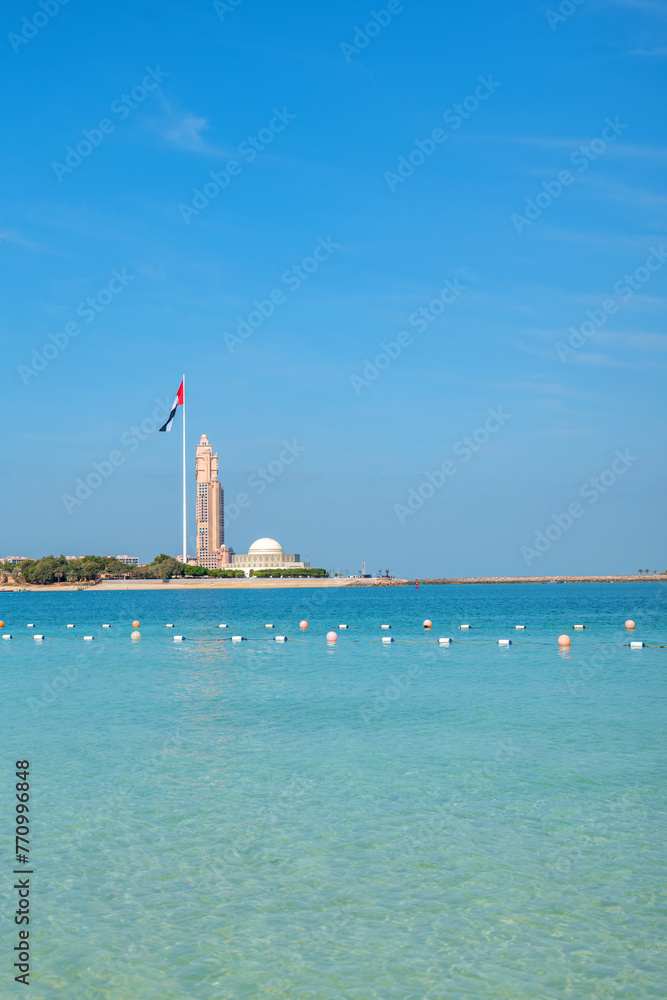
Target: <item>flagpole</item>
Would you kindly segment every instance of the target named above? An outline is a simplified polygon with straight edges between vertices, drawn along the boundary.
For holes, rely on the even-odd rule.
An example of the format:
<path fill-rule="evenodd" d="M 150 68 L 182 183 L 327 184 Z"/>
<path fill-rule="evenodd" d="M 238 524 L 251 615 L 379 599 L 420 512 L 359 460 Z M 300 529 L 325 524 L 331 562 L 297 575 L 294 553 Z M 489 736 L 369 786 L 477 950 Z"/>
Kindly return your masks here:
<path fill-rule="evenodd" d="M 187 564 L 187 501 L 186 478 L 186 424 L 185 415 L 186 411 L 185 406 L 185 374 L 183 374 L 183 488 L 183 563 Z"/>

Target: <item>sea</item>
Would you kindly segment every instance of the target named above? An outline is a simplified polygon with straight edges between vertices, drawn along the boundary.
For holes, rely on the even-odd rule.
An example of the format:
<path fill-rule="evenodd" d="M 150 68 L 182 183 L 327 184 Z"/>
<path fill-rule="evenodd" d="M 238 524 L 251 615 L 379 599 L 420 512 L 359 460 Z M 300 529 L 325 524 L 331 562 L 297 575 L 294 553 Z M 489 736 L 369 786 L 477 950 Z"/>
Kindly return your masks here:
<path fill-rule="evenodd" d="M 470 585 L 185 591 L 167 583 L 147 592 L 0 593 L 0 642 L 0 972 L 3 997 L 80 1000 L 427 1000 L 653 1000 L 667 995 L 665 944 L 667 583 Z M 14 835 L 18 762 L 28 766 L 29 852 L 17 860 Z M 29 991 L 15 962 L 26 950 L 18 931 L 29 930 Z M 20 882 L 29 879 L 28 924 L 17 925 Z M 571 636 L 570 648 L 557 645 L 562 633 Z"/>

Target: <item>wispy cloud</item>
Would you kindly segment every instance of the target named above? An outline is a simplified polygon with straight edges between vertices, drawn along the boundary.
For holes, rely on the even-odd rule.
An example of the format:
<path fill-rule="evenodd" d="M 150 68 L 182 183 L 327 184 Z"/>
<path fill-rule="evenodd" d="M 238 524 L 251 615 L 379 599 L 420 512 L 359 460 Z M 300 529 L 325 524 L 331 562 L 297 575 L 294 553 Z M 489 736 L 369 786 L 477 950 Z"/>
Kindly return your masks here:
<path fill-rule="evenodd" d="M 153 132 L 167 145 L 183 151 L 216 158 L 230 155 L 230 151 L 216 146 L 207 141 L 205 135 L 211 128 L 207 118 L 189 112 L 183 111 L 164 99 L 162 105 L 162 113 L 160 117 L 149 119 L 148 123 Z"/>
<path fill-rule="evenodd" d="M 630 52 L 631 55 L 650 57 L 662 57 L 667 56 L 667 45 L 662 47 L 657 47 L 650 49 L 637 49 Z"/>
<path fill-rule="evenodd" d="M 549 151 L 557 151 L 572 152 L 580 146 L 589 143 L 596 136 L 564 137 L 524 136 L 497 136 L 473 136 L 474 140 L 482 140 L 486 143 L 493 141 L 513 145 L 526 146 Z M 665 148 L 621 142 L 607 144 L 604 155 L 622 158 L 631 158 L 649 161 L 667 161 L 667 149 Z"/>

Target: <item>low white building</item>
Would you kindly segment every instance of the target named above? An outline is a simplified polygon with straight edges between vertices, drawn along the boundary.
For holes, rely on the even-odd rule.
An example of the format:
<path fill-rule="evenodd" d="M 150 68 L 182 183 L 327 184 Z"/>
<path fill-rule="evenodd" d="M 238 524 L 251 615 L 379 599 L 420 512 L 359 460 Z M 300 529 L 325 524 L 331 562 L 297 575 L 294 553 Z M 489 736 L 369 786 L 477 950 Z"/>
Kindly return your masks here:
<path fill-rule="evenodd" d="M 275 539 L 267 538 L 260 538 L 251 545 L 247 554 L 238 554 L 232 552 L 229 567 L 234 570 L 243 570 L 247 576 L 253 571 L 261 570 L 300 569 L 310 569 L 310 564 L 300 560 L 299 554 L 285 554 L 282 547 Z"/>

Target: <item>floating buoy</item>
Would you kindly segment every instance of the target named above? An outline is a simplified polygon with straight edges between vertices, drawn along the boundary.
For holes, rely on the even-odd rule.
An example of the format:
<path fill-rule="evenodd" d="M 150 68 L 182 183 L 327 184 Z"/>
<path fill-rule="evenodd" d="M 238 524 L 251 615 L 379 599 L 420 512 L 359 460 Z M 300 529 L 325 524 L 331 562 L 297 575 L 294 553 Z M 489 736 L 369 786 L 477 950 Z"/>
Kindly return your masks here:
<path fill-rule="evenodd" d="M 581 625 L 574 625 L 573 628 L 576 629 L 585 629 L 586 627 L 587 626 L 583 625 L 579 624 Z"/>
<path fill-rule="evenodd" d="M 632 620 L 627 620 L 625 623 L 625 628 L 631 630 L 635 628 L 635 622 Z"/>
<path fill-rule="evenodd" d="M 111 625 L 109 624 L 102 624 L 102 628 L 109 629 L 107 628 L 111 628 Z"/>
<path fill-rule="evenodd" d="M 300 620 L 299 627 L 302 629 L 307 629 L 308 627 L 308 623 L 306 620 L 302 620 L 301 622 Z"/>
<path fill-rule="evenodd" d="M 32 637 L 37 641 L 41 641 L 46 637 L 42 634 L 36 634 Z"/>
<path fill-rule="evenodd" d="M 90 635 L 85 635 L 87 636 L 83 636 L 84 641 L 94 641 L 94 636 Z"/>
<path fill-rule="evenodd" d="M 517 629 L 524 629 L 527 627 L 524 625 L 515 625 L 514 628 Z"/>
<path fill-rule="evenodd" d="M 75 628 L 75 625 L 73 624 L 68 624 L 67 623 L 66 628 Z"/>
<path fill-rule="evenodd" d="M 133 631 L 131 634 L 131 639 L 136 641 L 141 639 L 141 633 L 138 631 Z"/>
<path fill-rule="evenodd" d="M 463 624 L 458 627 L 461 629 L 469 629 L 471 626 L 468 624 Z"/>
<path fill-rule="evenodd" d="M 332 630 L 327 633 L 326 638 L 327 642 L 331 642 L 332 643 L 337 642 L 338 636 L 336 632 Z"/>
<path fill-rule="evenodd" d="M 391 627 L 392 626 L 388 624 L 384 624 L 380 626 L 383 629 L 390 629 Z"/>
<path fill-rule="evenodd" d="M 136 620 L 132 622 L 132 627 L 136 629 L 140 627 L 140 622 L 137 620 Z"/>
<path fill-rule="evenodd" d="M 512 644 L 512 640 L 510 639 L 500 639 L 496 641 L 498 645 L 502 645 L 506 646 Z"/>
<path fill-rule="evenodd" d="M 561 635 L 558 639 L 559 646 L 565 647 L 570 646 L 571 641 L 569 636 L 565 635 Z"/>
<path fill-rule="evenodd" d="M 186 636 L 180 635 L 176 635 L 172 638 L 174 642 L 180 642 L 185 641 Z"/>
<path fill-rule="evenodd" d="M 432 621 L 427 619 L 423 623 L 423 627 L 426 629 L 430 629 L 432 626 Z"/>
<path fill-rule="evenodd" d="M 33 623 L 30 623 L 25 626 L 29 628 L 33 628 L 35 627 Z"/>
<path fill-rule="evenodd" d="M 240 642 L 244 641 L 244 637 L 243 637 L 239 635 L 235 636 L 232 636 L 232 642 L 237 643 L 235 642 Z"/>
<path fill-rule="evenodd" d="M 173 628 L 175 627 L 174 624 L 170 623 L 165 625 L 166 628 Z"/>
<path fill-rule="evenodd" d="M 630 648 L 643 648 L 646 644 L 642 641 L 631 641 L 630 644 Z"/>
<path fill-rule="evenodd" d="M 340 624 L 338 627 L 341 629 L 347 629 L 348 627 L 348 625 L 346 624 Z"/>
<path fill-rule="evenodd" d="M 5 625 L 4 621 L 0 621 L 0 628 L 4 628 L 5 626 Z"/>
<path fill-rule="evenodd" d="M 274 637 L 274 641 L 276 642 L 283 643 L 287 641 L 287 637 L 282 635 L 278 635 Z"/>
<path fill-rule="evenodd" d="M 221 628 L 225 628 L 230 627 L 226 624 L 221 624 L 217 627 Z"/>
<path fill-rule="evenodd" d="M 453 642 L 452 638 L 448 637 L 442 637 L 438 639 L 439 644 L 450 644 Z"/>
<path fill-rule="evenodd" d="M 394 641 L 394 637 L 382 637 L 381 640 L 382 643 L 393 643 Z"/>
<path fill-rule="evenodd" d="M 4 639 L 2 640 L 10 640 L 13 638 L 11 634 L 3 634 L 2 638 Z"/>
<path fill-rule="evenodd" d="M 265 628 L 269 628 L 271 629 L 275 628 L 275 625 L 273 624 L 267 624 L 266 623 Z"/>

